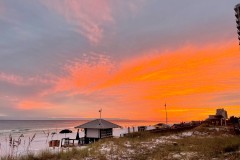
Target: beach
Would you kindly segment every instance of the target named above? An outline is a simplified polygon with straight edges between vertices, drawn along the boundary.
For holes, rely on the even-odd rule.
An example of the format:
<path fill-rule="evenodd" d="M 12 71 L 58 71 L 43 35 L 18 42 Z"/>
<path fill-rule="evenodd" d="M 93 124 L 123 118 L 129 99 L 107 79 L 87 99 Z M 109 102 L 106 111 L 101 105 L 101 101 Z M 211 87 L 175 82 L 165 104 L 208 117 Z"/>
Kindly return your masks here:
<path fill-rule="evenodd" d="M 49 148 L 49 141 L 54 140 L 61 140 L 62 138 L 66 138 L 75 139 L 76 137 L 77 131 L 74 127 L 80 124 L 88 122 L 85 120 L 53 120 L 55 121 L 47 120 L 37 120 L 33 121 L 29 120 L 30 121 L 0 121 L 0 155 L 3 156 L 11 154 L 11 155 L 18 156 L 24 155 L 30 153 L 37 153 L 43 150 L 49 149 L 56 153 L 61 148 Z M 137 131 L 137 126 L 145 125 L 143 126 L 148 126 L 147 130 L 148 129 L 152 129 L 152 125 L 158 123 L 154 121 L 140 121 L 120 120 L 111 121 L 118 124 L 123 128 L 115 128 L 113 131 L 113 137 L 119 137 L 124 134 L 128 132 L 128 127 L 130 127 L 130 132 L 133 132 L 133 126 L 135 131 Z M 62 134 L 58 133 L 64 129 L 70 129 L 73 133 Z M 85 136 L 82 130 L 80 130 L 79 135 L 81 137 Z M 15 145 L 15 147 L 11 147 L 11 145 Z"/>
<path fill-rule="evenodd" d="M 191 160 L 200 159 L 209 159 L 213 160 L 227 159 L 238 160 L 240 155 L 240 137 L 232 132 L 231 126 L 210 126 L 206 123 L 199 126 L 179 131 L 174 130 L 166 132 L 161 131 L 159 132 L 150 131 L 136 132 L 128 134 L 123 137 L 115 138 L 105 138 L 93 143 L 84 146 L 78 147 L 63 148 L 60 150 L 56 148 L 44 150 L 35 153 L 31 152 L 28 154 L 12 158 L 18 160 L 46 160 L 44 159 L 54 160 L 58 159 L 65 160 L 108 160 L 119 159 L 138 160 L 142 159 L 157 160 L 161 159 L 172 160 L 178 160 L 187 159 Z M 7 157 L 2 160 L 9 160 L 9 158 Z"/>

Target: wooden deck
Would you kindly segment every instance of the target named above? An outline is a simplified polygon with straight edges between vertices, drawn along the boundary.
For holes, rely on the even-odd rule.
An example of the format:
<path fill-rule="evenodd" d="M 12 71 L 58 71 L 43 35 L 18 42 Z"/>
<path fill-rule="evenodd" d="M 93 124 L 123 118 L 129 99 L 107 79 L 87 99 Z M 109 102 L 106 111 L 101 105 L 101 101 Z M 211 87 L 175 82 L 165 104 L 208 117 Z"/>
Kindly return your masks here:
<path fill-rule="evenodd" d="M 85 144 L 85 138 L 83 137 L 79 139 L 77 139 L 63 138 L 61 141 L 61 147 L 74 147 L 81 146 Z"/>

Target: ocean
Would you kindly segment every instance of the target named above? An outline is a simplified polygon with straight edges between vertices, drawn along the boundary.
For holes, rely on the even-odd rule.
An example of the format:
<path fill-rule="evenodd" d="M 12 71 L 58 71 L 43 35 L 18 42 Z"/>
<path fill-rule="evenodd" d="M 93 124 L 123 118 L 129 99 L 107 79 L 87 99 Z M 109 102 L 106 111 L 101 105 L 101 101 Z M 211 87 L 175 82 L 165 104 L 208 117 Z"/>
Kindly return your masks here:
<path fill-rule="evenodd" d="M 74 127 L 87 122 L 91 120 L 0 120 L 0 134 L 5 133 L 13 133 L 11 134 L 17 133 L 21 133 L 37 131 L 51 130 L 62 129 L 74 129 Z M 133 120 L 108 120 L 119 125 L 125 128 L 128 127 L 139 126 L 143 125 L 146 126 L 153 125 L 160 122 L 154 121 L 153 121 Z"/>

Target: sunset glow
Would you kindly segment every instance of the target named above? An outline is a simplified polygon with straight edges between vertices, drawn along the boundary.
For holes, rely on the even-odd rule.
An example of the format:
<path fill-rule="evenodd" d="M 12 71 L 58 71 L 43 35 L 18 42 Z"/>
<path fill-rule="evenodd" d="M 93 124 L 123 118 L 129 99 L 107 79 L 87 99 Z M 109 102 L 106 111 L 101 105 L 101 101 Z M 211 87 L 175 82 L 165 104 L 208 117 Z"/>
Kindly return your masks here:
<path fill-rule="evenodd" d="M 220 7 L 225 11 L 216 11 L 216 13 L 206 9 L 207 15 L 212 14 L 207 21 L 202 18 L 202 24 L 194 19 L 189 19 L 184 22 L 179 22 L 176 31 L 169 26 L 175 25 L 178 17 L 184 18 L 196 4 L 191 3 L 177 17 L 164 9 L 170 6 L 160 1 L 134 1 L 129 2 L 115 1 L 86 1 L 82 0 L 64 1 L 38 1 L 34 4 L 29 1 L 25 2 L 30 12 L 37 16 L 30 22 L 32 17 L 21 11 L 25 5 L 6 1 L 0 2 L 0 30 L 1 34 L 0 41 L 1 50 L 0 79 L 0 119 L 7 119 L 82 118 L 94 118 L 98 116 L 98 110 L 102 108 L 104 118 L 113 118 L 153 120 L 165 120 L 164 104 L 167 103 L 169 121 L 174 122 L 178 121 L 203 120 L 207 118 L 209 114 L 215 114 L 216 108 L 225 108 L 229 115 L 240 116 L 240 52 L 235 32 L 234 15 L 231 7 L 235 2 L 221 2 Z M 192 13 L 201 19 L 200 10 Z M 226 4 L 230 7 L 230 11 L 224 9 Z M 159 16 L 163 14 L 172 21 Z M 220 2 L 216 0 L 208 5 L 213 6 L 215 2 Z M 154 20 L 148 19 L 148 16 L 153 16 Z M 153 7 L 159 4 L 159 8 Z"/>

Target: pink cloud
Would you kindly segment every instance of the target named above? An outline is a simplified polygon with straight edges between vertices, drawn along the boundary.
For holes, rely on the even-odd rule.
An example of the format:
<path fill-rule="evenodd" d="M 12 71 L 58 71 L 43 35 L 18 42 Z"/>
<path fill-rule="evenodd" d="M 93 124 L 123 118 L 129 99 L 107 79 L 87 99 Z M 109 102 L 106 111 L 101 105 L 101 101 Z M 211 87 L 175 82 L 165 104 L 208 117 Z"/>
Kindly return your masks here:
<path fill-rule="evenodd" d="M 2 81 L 12 84 L 22 86 L 36 84 L 47 84 L 52 83 L 56 80 L 54 80 L 54 76 L 47 74 L 49 75 L 41 76 L 36 75 L 34 76 L 25 77 L 18 75 L 9 73 L 1 72 L 0 73 L 0 81 Z"/>
<path fill-rule="evenodd" d="M 37 110 L 42 109 L 50 109 L 54 107 L 55 106 L 51 104 L 46 102 L 42 102 L 29 100 L 22 100 L 24 101 L 20 101 L 17 106 L 18 109 L 25 110 L 32 110 L 39 109 Z"/>
<path fill-rule="evenodd" d="M 2 81 L 17 85 L 21 85 L 23 82 L 23 78 L 19 76 L 13 74 L 9 74 L 2 72 L 0 72 L 0 81 Z"/>
<path fill-rule="evenodd" d="M 129 10 L 132 14 L 133 16 L 137 14 L 144 6 L 147 1 L 148 0 L 131 0 L 133 1 L 128 1 L 128 3 L 122 3 L 126 5 Z"/>
<path fill-rule="evenodd" d="M 98 0 L 94 1 L 84 0 L 64 0 L 60 1 L 56 0 L 52 0 L 50 1 L 42 1 L 45 5 L 51 9 L 55 10 L 56 12 L 65 17 L 68 22 L 71 23 L 76 26 L 76 30 L 81 34 L 86 37 L 89 41 L 93 43 L 97 43 L 102 39 L 103 35 L 103 30 L 102 25 L 103 27 L 104 23 L 113 22 L 112 11 L 108 0 Z"/>

